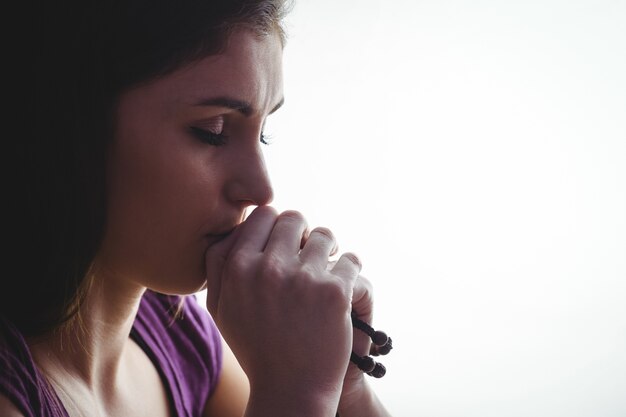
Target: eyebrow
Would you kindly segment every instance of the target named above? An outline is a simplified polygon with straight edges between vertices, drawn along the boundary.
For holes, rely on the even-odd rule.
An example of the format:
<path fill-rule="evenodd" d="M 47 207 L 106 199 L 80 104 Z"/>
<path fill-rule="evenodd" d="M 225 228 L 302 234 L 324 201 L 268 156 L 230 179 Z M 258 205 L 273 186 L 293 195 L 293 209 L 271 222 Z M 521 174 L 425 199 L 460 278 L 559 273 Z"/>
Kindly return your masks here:
<path fill-rule="evenodd" d="M 247 117 L 255 113 L 255 109 L 249 102 L 228 97 L 216 97 L 214 98 L 210 98 L 202 99 L 195 103 L 196 106 L 207 106 L 222 107 L 235 110 Z M 285 100 L 283 96 L 280 100 L 269 113 L 270 114 L 276 112 L 284 103 Z"/>

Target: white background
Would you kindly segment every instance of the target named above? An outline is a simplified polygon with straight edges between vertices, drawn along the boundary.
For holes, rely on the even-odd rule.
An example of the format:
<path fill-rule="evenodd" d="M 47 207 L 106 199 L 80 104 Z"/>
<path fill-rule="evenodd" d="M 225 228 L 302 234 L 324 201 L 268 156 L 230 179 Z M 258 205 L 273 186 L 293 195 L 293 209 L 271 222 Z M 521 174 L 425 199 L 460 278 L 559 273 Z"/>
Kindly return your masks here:
<path fill-rule="evenodd" d="M 381 361 L 388 367 L 387 377 L 370 382 L 394 416 L 479 417 L 622 417 L 626 416 L 626 1 L 593 0 L 569 1 L 300 0 L 288 20 L 289 41 L 285 51 L 285 107 L 269 120 L 267 130 L 273 138 L 266 154 L 276 193 L 275 207 L 300 209 L 314 226 L 325 225 L 335 230 L 341 249 L 357 252 L 365 263 L 363 272 L 377 289 L 375 326 L 393 335 L 395 350 Z"/>

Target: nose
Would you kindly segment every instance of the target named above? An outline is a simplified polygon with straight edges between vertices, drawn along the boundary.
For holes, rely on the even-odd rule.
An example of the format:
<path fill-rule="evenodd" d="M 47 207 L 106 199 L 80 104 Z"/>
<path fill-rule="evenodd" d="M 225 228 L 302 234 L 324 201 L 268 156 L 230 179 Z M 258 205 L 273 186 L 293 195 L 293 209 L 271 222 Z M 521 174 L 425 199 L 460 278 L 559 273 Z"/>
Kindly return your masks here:
<path fill-rule="evenodd" d="M 259 145 L 255 145 L 253 149 L 239 149 L 230 162 L 231 178 L 226 187 L 226 193 L 228 198 L 234 203 L 243 207 L 254 205 L 259 206 L 269 204 L 273 198 L 273 190 L 266 166 L 264 157 Z"/>

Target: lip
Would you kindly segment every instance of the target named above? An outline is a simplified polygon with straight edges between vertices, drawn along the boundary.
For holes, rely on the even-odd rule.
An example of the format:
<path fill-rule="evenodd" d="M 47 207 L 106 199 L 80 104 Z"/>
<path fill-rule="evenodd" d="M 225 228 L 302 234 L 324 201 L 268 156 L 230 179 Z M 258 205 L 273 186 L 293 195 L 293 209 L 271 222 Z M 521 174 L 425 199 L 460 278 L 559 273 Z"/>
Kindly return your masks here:
<path fill-rule="evenodd" d="M 222 219 L 224 221 L 213 223 L 216 228 L 208 228 L 207 232 L 204 236 L 204 240 L 210 245 L 216 243 L 225 238 L 229 235 L 235 230 L 244 222 L 246 215 L 246 209 L 242 212 L 236 213 L 230 213 L 235 215 L 233 216 L 228 216 Z"/>
<path fill-rule="evenodd" d="M 218 231 L 211 233 L 206 234 L 205 233 L 204 238 L 209 244 L 213 244 L 218 242 L 222 240 L 228 236 L 235 230 L 237 226 L 232 226 L 222 231 Z"/>

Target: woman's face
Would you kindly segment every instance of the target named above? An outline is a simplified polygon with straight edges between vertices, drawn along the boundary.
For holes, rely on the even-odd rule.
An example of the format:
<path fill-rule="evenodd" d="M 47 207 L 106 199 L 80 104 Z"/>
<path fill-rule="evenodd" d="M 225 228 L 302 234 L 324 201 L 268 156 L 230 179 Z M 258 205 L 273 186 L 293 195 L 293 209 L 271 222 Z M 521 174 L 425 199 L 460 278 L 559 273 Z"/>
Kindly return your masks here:
<path fill-rule="evenodd" d="M 121 279 L 162 292 L 181 294 L 195 292 L 204 285 L 204 254 L 208 247 L 242 221 L 246 206 L 268 204 L 272 198 L 272 190 L 262 155 L 262 130 L 266 117 L 282 104 L 282 45 L 278 35 L 261 37 L 243 30 L 234 33 L 223 54 L 209 57 L 146 85 L 141 86 L 123 94 L 119 102 L 115 135 L 108 161 L 108 190 L 107 225 L 102 249 L 98 258 L 98 265 L 108 279 Z"/>

